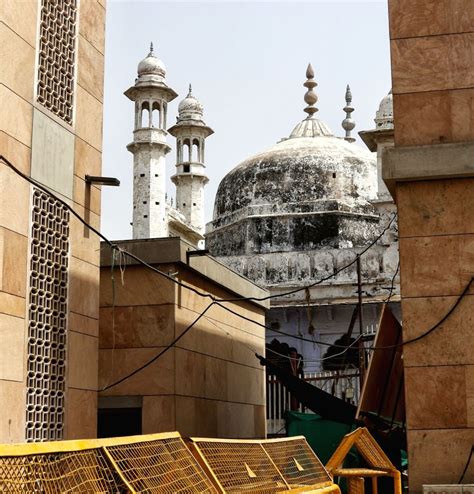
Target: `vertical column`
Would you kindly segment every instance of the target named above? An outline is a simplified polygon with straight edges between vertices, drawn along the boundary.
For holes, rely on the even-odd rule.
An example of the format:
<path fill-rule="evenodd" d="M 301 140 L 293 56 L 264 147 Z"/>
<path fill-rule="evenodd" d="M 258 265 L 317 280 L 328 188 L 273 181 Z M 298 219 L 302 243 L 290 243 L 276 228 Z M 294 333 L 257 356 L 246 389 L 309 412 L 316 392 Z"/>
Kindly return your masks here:
<path fill-rule="evenodd" d="M 473 32 L 464 28 L 464 10 L 454 9 L 451 0 L 437 0 L 435 9 L 430 2 L 413 2 L 409 0 L 391 0 L 389 4 L 394 108 L 395 149 L 386 151 L 388 171 L 384 162 L 384 174 L 391 173 L 399 211 L 401 284 L 404 340 L 419 336 L 441 320 L 455 304 L 469 283 L 474 272 L 474 179 L 463 166 L 463 156 L 474 154 L 474 128 L 471 124 L 474 87 L 472 60 Z M 455 310 L 444 323 L 426 338 L 404 347 L 405 386 L 407 415 L 410 493 L 422 493 L 422 484 L 448 484 L 458 480 L 465 467 L 474 438 L 474 362 L 472 321 L 474 317 L 474 286 L 471 287 Z M 464 483 L 474 483 L 474 471 L 471 467 L 466 473 Z M 402 164 L 404 171 L 403 182 L 399 171 Z M 464 8 L 473 10 L 469 1 Z"/>

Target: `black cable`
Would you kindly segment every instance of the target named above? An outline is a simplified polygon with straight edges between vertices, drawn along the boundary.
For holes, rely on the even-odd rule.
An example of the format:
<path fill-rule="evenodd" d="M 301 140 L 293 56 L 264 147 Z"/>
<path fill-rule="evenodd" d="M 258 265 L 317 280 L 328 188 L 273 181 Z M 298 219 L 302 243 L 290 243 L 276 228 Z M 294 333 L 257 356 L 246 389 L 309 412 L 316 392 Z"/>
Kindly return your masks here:
<path fill-rule="evenodd" d="M 395 280 L 400 268 L 400 260 L 398 260 L 397 267 L 395 272 L 392 278 L 388 296 L 384 301 L 385 304 L 388 304 L 390 301 L 393 295 L 394 291 Z"/>
<path fill-rule="evenodd" d="M 290 291 L 263 297 L 241 297 L 226 299 L 219 299 L 210 294 L 198 290 L 193 287 L 181 282 L 173 277 L 159 270 L 137 256 L 127 251 L 115 244 L 109 243 L 112 247 L 118 249 L 125 255 L 135 260 L 144 266 L 160 275 L 189 290 L 204 298 L 208 298 L 212 301 L 226 303 L 243 301 L 256 302 L 260 302 L 276 298 L 288 296 L 308 289 L 323 283 L 335 277 L 341 272 L 353 265 L 362 255 L 375 245 L 390 227 L 398 213 L 394 213 L 391 219 L 379 235 L 366 247 L 359 253 L 355 257 L 352 261 L 332 273 L 332 274 L 318 280 L 309 285 L 304 286 Z M 81 219 L 85 226 L 89 225 Z"/>
<path fill-rule="evenodd" d="M 0 159 L 15 173 L 59 202 L 68 210 L 83 224 L 107 243 L 111 248 L 116 249 L 135 260 L 149 269 L 177 284 L 201 296 L 212 299 L 211 304 L 187 327 L 183 333 L 158 354 L 133 372 L 101 390 L 103 391 L 119 384 L 148 366 L 174 346 L 204 315 L 211 306 L 215 304 L 241 318 L 264 328 L 292 338 L 337 348 L 348 349 L 352 346 L 337 345 L 297 336 L 274 329 L 236 312 L 221 304 L 227 302 L 258 301 L 263 301 L 277 297 L 287 296 L 315 286 L 334 277 L 338 274 L 352 265 L 379 240 L 390 227 L 397 216 L 395 212 L 391 219 L 382 232 L 348 264 L 338 269 L 334 273 L 311 284 L 282 294 L 277 294 L 264 297 L 245 297 L 230 299 L 218 299 L 211 295 L 200 291 L 183 283 L 171 276 L 155 268 L 133 254 L 126 251 L 113 243 L 97 230 L 89 224 L 68 204 L 42 185 L 16 168 L 8 159 L 0 154 Z M 444 317 L 437 323 L 423 334 L 399 344 L 380 347 L 368 347 L 367 350 L 382 350 L 400 347 L 416 342 L 427 336 L 439 327 L 454 311 L 468 291 L 471 284 L 474 280 L 473 276 L 455 303 Z"/>
<path fill-rule="evenodd" d="M 413 343 L 423 339 L 433 332 L 446 321 L 455 310 L 468 292 L 471 285 L 474 281 L 474 277 L 472 277 L 466 286 L 461 294 L 453 305 L 447 313 L 434 325 L 429 329 L 420 335 L 416 337 L 404 341 L 399 344 L 385 346 L 369 347 L 366 349 L 371 350 L 383 350 L 396 348 L 405 346 Z"/>
<path fill-rule="evenodd" d="M 0 160 L 19 176 L 52 197 L 56 200 L 74 216 L 89 229 L 103 240 L 109 245 L 113 247 L 113 243 L 97 230 L 89 224 L 68 204 L 63 200 L 53 193 L 46 187 L 27 175 L 22 172 L 17 168 L 6 158 L 2 155 L 0 155 Z"/>
<path fill-rule="evenodd" d="M 474 280 L 474 277 L 472 277 L 454 304 L 441 320 L 425 332 L 418 336 L 395 345 L 371 347 L 365 348 L 368 350 L 384 350 L 402 347 L 420 340 L 426 337 L 434 331 L 448 319 L 460 303 L 469 290 L 470 287 Z M 352 347 L 352 345 L 346 346 L 342 345 L 332 344 L 298 336 L 279 330 L 269 327 L 264 324 L 240 314 L 226 306 L 216 302 L 216 304 L 231 313 L 238 316 L 247 321 L 273 332 L 299 340 L 343 349 Z"/>
<path fill-rule="evenodd" d="M 191 324 L 186 327 L 186 329 L 160 352 L 141 366 L 130 373 L 116 381 L 100 389 L 99 391 L 104 391 L 116 386 L 121 383 L 133 376 L 153 363 L 159 358 L 173 347 L 186 333 L 192 329 L 192 328 L 205 314 L 216 302 L 211 302 L 206 308 Z"/>
<path fill-rule="evenodd" d="M 464 469 L 460 478 L 458 482 L 458 484 L 462 484 L 463 480 L 471 461 L 471 459 L 474 453 L 474 445 L 472 445 L 471 448 L 469 456 Z"/>
<path fill-rule="evenodd" d="M 226 302 L 235 302 L 240 300 L 251 301 L 264 301 L 276 298 L 283 297 L 297 293 L 301 291 L 310 289 L 328 280 L 337 276 L 341 272 L 356 263 L 359 258 L 375 245 L 391 226 L 398 214 L 395 212 L 388 223 L 379 235 L 359 253 L 355 257 L 352 261 L 333 272 L 332 274 L 322 278 L 308 285 L 285 292 L 277 294 L 265 296 L 266 297 L 254 297 L 229 299 L 223 300 Z"/>
<path fill-rule="evenodd" d="M 219 299 L 208 293 L 203 292 L 178 280 L 174 277 L 166 273 L 161 271 L 135 255 L 127 251 L 111 241 L 88 223 L 68 204 L 47 188 L 22 172 L 18 169 L 6 158 L 0 154 L 0 160 L 4 162 L 11 170 L 21 177 L 58 201 L 78 219 L 82 224 L 95 233 L 102 239 L 112 248 L 133 259 L 145 267 L 178 285 L 204 298 L 208 298 L 214 302 L 226 303 L 231 302 L 254 301 L 263 301 L 274 298 L 293 294 L 320 284 L 332 278 L 355 263 L 357 259 L 370 249 L 383 235 L 390 227 L 396 217 L 396 212 L 389 222 L 383 230 L 373 241 L 348 264 L 338 269 L 334 273 L 311 284 L 285 293 L 272 295 L 264 297 L 244 297 L 228 299 Z M 330 344 L 307 339 L 276 330 L 272 330 L 278 333 L 305 341 L 330 346 Z M 246 318 L 239 313 L 230 311 L 239 317 L 255 323 L 252 319 Z M 264 326 L 267 329 L 271 329 Z"/>
<path fill-rule="evenodd" d="M 0 160 L 4 162 L 11 170 L 21 177 L 58 201 L 68 210 L 85 226 L 97 235 L 108 244 L 111 248 L 119 250 L 125 255 L 135 260 L 144 266 L 162 276 L 184 288 L 188 289 L 201 297 L 208 298 L 214 301 L 226 302 L 249 301 L 259 302 L 290 295 L 309 289 L 333 278 L 356 262 L 358 258 L 374 246 L 390 227 L 398 213 L 393 214 L 391 219 L 379 235 L 366 247 L 349 263 L 333 272 L 334 273 L 310 284 L 287 292 L 261 297 L 243 297 L 227 299 L 218 299 L 210 294 L 200 291 L 191 286 L 185 284 L 152 266 L 133 254 L 127 251 L 111 241 L 88 223 L 68 204 L 47 188 L 19 170 L 6 158 L 0 154 Z"/>
<path fill-rule="evenodd" d="M 174 283 L 187 289 L 204 298 L 209 298 L 212 300 L 219 300 L 210 294 L 200 291 L 193 287 L 181 282 L 168 274 L 157 269 L 133 254 L 123 249 L 118 245 L 111 241 L 88 223 L 68 204 L 63 200 L 47 188 L 19 170 L 7 159 L 2 155 L 0 155 L 0 160 L 4 162 L 9 168 L 22 178 L 49 195 L 59 202 L 75 217 L 86 227 L 97 235 L 113 249 L 121 252 L 125 255 L 135 260 L 149 269 L 166 278 Z"/>
<path fill-rule="evenodd" d="M 104 391 L 121 383 L 150 365 L 175 345 L 204 315 L 211 306 L 217 305 L 225 310 L 259 326 L 272 331 L 301 340 L 344 349 L 349 349 L 359 341 L 356 340 L 348 346 L 331 344 L 324 342 L 320 342 L 293 335 L 269 328 L 265 325 L 245 316 L 243 316 L 229 308 L 217 302 L 212 302 L 208 306 L 184 331 L 184 332 L 154 357 L 134 371 L 115 382 L 98 391 Z M 437 323 L 423 334 L 395 345 L 379 347 L 368 347 L 367 350 L 384 350 L 402 347 L 420 340 L 424 338 L 437 329 L 454 311 L 468 291 L 470 286 L 474 280 L 473 277 L 455 303 L 443 318 Z"/>
<path fill-rule="evenodd" d="M 145 267 L 158 274 L 164 277 L 183 288 L 187 289 L 201 297 L 210 299 L 214 302 L 221 301 L 225 301 L 227 300 L 222 300 L 215 297 L 211 294 L 204 292 L 202 292 L 194 287 L 180 281 L 174 277 L 160 270 L 141 259 L 137 256 L 125 250 L 118 246 L 114 246 L 125 255 L 135 260 Z M 240 300 L 245 300 L 244 298 Z"/>

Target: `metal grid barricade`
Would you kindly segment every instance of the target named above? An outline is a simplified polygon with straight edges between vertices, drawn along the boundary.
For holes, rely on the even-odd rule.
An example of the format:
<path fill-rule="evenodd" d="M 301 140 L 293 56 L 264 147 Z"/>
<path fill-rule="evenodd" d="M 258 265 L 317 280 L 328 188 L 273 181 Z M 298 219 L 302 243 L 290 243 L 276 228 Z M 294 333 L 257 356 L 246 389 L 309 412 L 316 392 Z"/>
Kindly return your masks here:
<path fill-rule="evenodd" d="M 189 450 L 179 434 L 175 432 L 171 433 L 103 439 L 0 445 L 0 493 L 30 493 L 47 494 L 78 493 L 105 493 L 190 494 L 194 493 L 217 494 L 217 490 Z"/>
<path fill-rule="evenodd" d="M 118 475 L 111 469 L 108 460 L 100 450 L 90 450 L 60 453 L 54 453 L 23 456 L 0 457 L 0 493 L 31 493 L 46 494 L 87 492 L 92 493 L 111 493 L 124 492 L 124 486 Z"/>
<path fill-rule="evenodd" d="M 31 441 L 57 440 L 63 438 L 66 349 L 66 339 L 69 236 L 69 212 L 60 202 L 38 189 L 33 189 L 31 238 L 30 249 L 29 301 L 27 353 L 26 440 Z"/>
<path fill-rule="evenodd" d="M 196 449 L 208 466 L 224 493 L 242 493 L 246 492 L 258 494 L 268 494 L 288 490 L 287 485 L 259 442 L 255 441 L 223 440 L 193 439 Z"/>
<path fill-rule="evenodd" d="M 332 480 L 322 463 L 309 446 L 304 437 L 296 437 L 290 438 L 263 441 L 262 445 L 265 450 L 282 475 L 289 487 L 294 488 L 319 485 L 332 485 Z"/>
<path fill-rule="evenodd" d="M 213 479 L 221 493 L 242 493 L 247 492 L 262 494 L 278 493 L 287 491 L 296 492 L 329 492 L 340 493 L 339 488 L 333 483 L 331 478 L 319 460 L 309 447 L 304 437 L 300 437 L 269 440 L 237 440 L 192 438 L 191 443 L 193 452 L 201 463 L 206 466 L 208 476 Z"/>
<path fill-rule="evenodd" d="M 228 440 L 204 439 L 184 441 L 178 432 L 103 439 L 44 442 L 0 445 L 0 493 L 28 493 L 47 494 L 78 493 L 108 493 L 112 494 L 139 493 L 156 494 L 231 493 L 276 494 L 285 492 L 315 494 L 340 494 L 339 488 L 320 470 L 321 465 L 302 438 L 272 441 Z M 298 474 L 290 463 L 295 463 Z"/>
<path fill-rule="evenodd" d="M 41 0 L 39 44 L 37 101 L 66 122 L 71 124 L 73 120 L 74 75 L 75 69 L 77 25 L 77 0 Z"/>
<path fill-rule="evenodd" d="M 108 452 L 129 485 L 137 492 L 157 492 L 165 494 L 184 493 L 208 493 L 212 494 L 217 492 L 200 467 L 180 437 L 107 447 Z"/>

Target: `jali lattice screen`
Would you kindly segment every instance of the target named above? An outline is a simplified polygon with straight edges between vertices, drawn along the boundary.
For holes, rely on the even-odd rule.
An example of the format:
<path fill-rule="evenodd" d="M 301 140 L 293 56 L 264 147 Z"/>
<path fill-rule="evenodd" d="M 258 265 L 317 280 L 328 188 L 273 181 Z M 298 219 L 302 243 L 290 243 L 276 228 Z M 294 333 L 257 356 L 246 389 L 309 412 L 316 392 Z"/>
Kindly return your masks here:
<path fill-rule="evenodd" d="M 54 440 L 63 438 L 66 349 L 69 230 L 69 212 L 60 202 L 38 189 L 33 189 L 30 255 L 28 343 L 27 374 L 26 424 L 26 441 Z"/>
<path fill-rule="evenodd" d="M 74 80 L 76 49 L 77 0 L 41 0 L 38 72 L 37 101 L 68 123 L 72 123 L 73 117 Z"/>

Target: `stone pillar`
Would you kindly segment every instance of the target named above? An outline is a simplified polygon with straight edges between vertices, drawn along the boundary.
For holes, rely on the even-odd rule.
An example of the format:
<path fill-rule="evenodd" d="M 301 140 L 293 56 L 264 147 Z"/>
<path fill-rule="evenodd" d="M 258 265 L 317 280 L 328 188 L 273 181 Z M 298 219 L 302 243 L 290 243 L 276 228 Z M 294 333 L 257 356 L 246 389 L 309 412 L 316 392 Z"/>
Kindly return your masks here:
<path fill-rule="evenodd" d="M 133 176 L 133 238 L 138 239 L 162 237 L 168 236 L 168 231 L 166 219 L 166 206 L 165 202 L 166 186 L 166 152 L 160 144 L 143 142 L 145 143 L 130 145 L 129 149 L 134 153 Z"/>
<path fill-rule="evenodd" d="M 395 148 L 385 150 L 383 162 L 384 179 L 397 203 L 399 214 L 401 286 L 404 340 L 410 339 L 424 333 L 442 318 L 456 302 L 474 274 L 474 126 L 473 122 L 474 74 L 472 59 L 474 40 L 474 12 L 471 0 L 389 0 L 389 7 L 394 108 Z M 422 484 L 456 484 L 463 471 L 474 441 L 474 283 L 451 316 L 429 336 L 404 348 L 405 387 L 407 415 L 410 493 L 422 493 Z M 474 483 L 474 469 L 471 464 L 464 479 L 464 483 Z"/>

